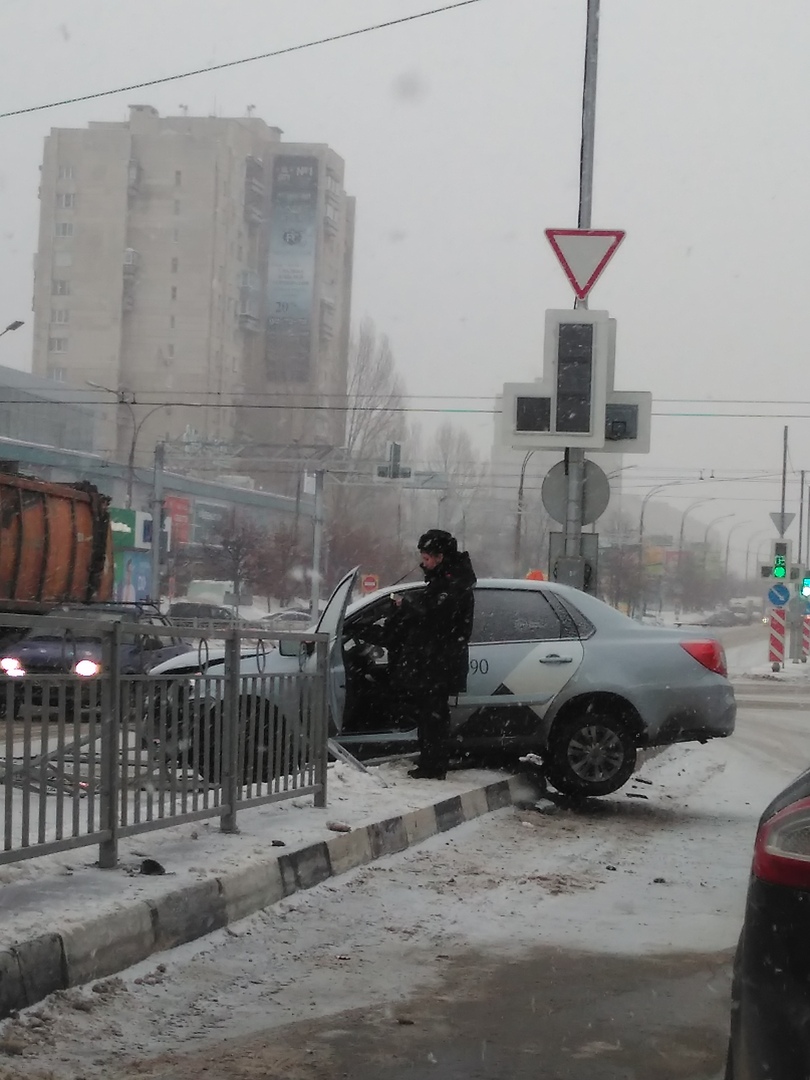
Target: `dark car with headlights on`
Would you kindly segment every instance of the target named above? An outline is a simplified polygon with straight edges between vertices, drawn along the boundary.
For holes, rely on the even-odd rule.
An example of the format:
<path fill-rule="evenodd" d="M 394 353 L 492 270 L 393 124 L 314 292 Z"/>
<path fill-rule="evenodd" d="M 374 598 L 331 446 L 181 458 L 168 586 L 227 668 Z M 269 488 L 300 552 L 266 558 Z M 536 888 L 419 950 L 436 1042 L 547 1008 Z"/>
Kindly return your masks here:
<path fill-rule="evenodd" d="M 735 957 L 732 990 L 731 1025 L 726 1080 L 806 1080 L 810 1075 L 810 773 L 807 769 L 772 801 L 761 817 L 757 830 L 743 926 Z"/>
<path fill-rule="evenodd" d="M 89 688 L 103 671 L 104 633 L 99 624 L 122 623 L 118 670 L 125 675 L 143 674 L 155 665 L 187 651 L 191 645 L 178 636 L 159 636 L 150 630 L 172 626 L 171 622 L 151 604 L 101 604 L 97 605 L 63 605 L 41 617 L 35 626 L 12 645 L 6 643 L 0 656 L 0 715 L 17 716 L 23 706 L 40 709 L 46 701 L 57 708 L 64 701 L 66 712 L 73 712 L 77 700 L 84 709 L 98 698 Z M 71 628 L 66 624 L 69 620 L 88 623 L 87 630 Z"/>

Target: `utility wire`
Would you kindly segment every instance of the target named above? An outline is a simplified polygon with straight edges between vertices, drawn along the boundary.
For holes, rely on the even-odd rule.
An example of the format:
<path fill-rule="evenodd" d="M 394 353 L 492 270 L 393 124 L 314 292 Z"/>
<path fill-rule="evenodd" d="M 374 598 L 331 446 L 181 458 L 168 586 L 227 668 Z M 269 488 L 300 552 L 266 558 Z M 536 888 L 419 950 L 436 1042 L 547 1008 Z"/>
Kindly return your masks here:
<path fill-rule="evenodd" d="M 454 2 L 425 11 L 314 40 L 243 58 L 211 65 L 168 76 L 161 77 L 111 89 L 0 113 L 1 119 L 45 110 L 65 105 L 101 98 L 180 80 L 190 77 L 226 69 L 276 57 L 359 36 L 368 33 L 415 21 L 423 18 L 478 3 L 482 0 L 458 0 Z"/>

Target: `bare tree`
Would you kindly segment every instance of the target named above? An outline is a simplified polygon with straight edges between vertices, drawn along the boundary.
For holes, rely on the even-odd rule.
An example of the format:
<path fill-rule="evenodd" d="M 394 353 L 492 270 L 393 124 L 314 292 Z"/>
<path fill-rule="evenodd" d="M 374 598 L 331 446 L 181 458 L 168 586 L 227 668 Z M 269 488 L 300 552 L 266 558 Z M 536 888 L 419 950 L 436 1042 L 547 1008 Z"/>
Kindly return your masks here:
<path fill-rule="evenodd" d="M 350 461 L 355 463 L 356 471 L 334 476 L 327 489 L 327 511 L 329 547 L 329 576 L 333 579 L 348 566 L 362 563 L 369 572 L 379 572 L 383 581 L 389 568 L 398 568 L 398 512 L 399 486 L 396 481 L 376 481 L 375 465 L 386 460 L 388 442 L 403 442 L 408 431 L 402 402 L 405 391 L 387 336 L 378 333 L 373 320 L 365 318 L 353 338 L 350 352 L 348 378 L 348 406 L 345 443 Z"/>
<path fill-rule="evenodd" d="M 213 531 L 216 547 L 210 549 L 209 553 L 219 564 L 233 585 L 233 591 L 238 598 L 244 584 L 250 581 L 252 562 L 255 552 L 263 541 L 263 530 L 253 521 L 239 513 L 233 507 L 221 520 Z"/>
<path fill-rule="evenodd" d="M 439 502 L 439 520 L 443 526 L 464 527 L 470 507 L 481 493 L 487 470 L 481 461 L 468 432 L 448 420 L 442 423 L 429 444 L 428 459 L 430 467 L 446 478 L 447 486 Z"/>
<path fill-rule="evenodd" d="M 405 389 L 404 384 L 396 369 L 395 361 L 387 336 L 379 334 L 371 318 L 365 318 L 351 342 L 348 377 L 348 407 L 345 445 L 350 457 L 355 460 L 384 455 L 386 442 L 403 440 L 406 427 L 402 406 Z"/>
<path fill-rule="evenodd" d="M 297 535 L 295 526 L 291 524 L 283 524 L 270 534 L 265 534 L 253 552 L 249 562 L 250 579 L 266 598 L 269 608 L 274 598 L 283 606 L 288 604 L 300 589 L 300 585 L 296 572 L 307 560 L 303 545 Z"/>

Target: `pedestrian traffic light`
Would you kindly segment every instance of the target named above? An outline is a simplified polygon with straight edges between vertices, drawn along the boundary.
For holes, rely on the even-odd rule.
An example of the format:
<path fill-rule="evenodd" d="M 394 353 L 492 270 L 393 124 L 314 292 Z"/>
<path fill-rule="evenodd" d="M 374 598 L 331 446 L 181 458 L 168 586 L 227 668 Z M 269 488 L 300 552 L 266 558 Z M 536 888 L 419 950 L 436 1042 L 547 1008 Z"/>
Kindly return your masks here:
<path fill-rule="evenodd" d="M 789 549 L 788 542 L 783 540 L 774 541 L 771 566 L 771 576 L 778 581 L 783 581 L 788 577 L 789 569 Z"/>

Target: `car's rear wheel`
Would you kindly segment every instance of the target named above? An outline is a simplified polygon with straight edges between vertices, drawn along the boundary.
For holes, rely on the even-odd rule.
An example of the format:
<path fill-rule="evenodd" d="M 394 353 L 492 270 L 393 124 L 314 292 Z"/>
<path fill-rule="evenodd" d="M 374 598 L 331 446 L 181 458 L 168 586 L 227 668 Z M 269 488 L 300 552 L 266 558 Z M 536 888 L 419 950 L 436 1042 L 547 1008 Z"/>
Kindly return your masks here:
<path fill-rule="evenodd" d="M 625 720 L 617 713 L 595 707 L 568 716 L 553 727 L 547 761 L 547 776 L 553 786 L 563 793 L 587 796 L 599 796 L 609 794 L 621 788 L 631 776 L 635 767 L 637 753 L 634 737 Z"/>

